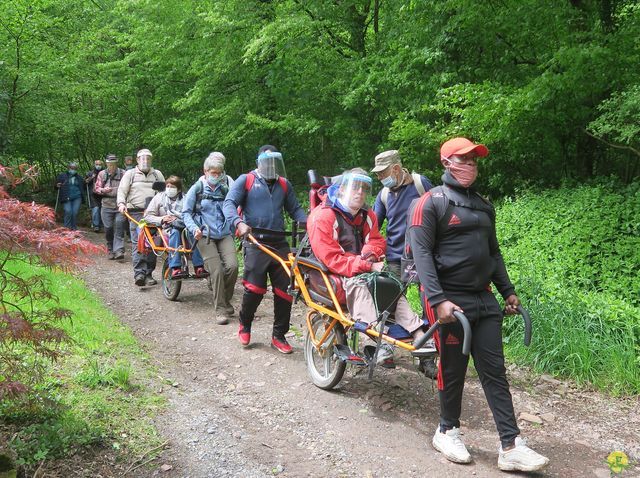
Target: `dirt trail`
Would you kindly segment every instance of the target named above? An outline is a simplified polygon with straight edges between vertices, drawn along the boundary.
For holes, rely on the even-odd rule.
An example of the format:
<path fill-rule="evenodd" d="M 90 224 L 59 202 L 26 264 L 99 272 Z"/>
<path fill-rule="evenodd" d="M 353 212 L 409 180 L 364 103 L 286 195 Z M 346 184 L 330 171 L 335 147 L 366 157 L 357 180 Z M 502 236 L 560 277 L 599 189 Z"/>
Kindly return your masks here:
<path fill-rule="evenodd" d="M 379 369 L 372 384 L 363 376 L 348 372 L 336 390 L 328 393 L 313 386 L 307 376 L 299 334 L 290 339 L 296 353 L 285 357 L 269 347 L 272 302 L 267 296 L 260 308 L 252 334 L 252 346 L 243 350 L 236 340 L 237 314 L 230 325 L 216 326 L 205 281 L 185 281 L 179 303 L 165 300 L 160 285 L 139 289 L 134 286 L 130 261 L 121 263 L 100 258 L 97 265 L 83 274 L 85 281 L 134 332 L 158 364 L 161 377 L 152 386 L 169 400 L 168 408 L 155 422 L 170 444 L 154 467 L 136 476 L 201 477 L 418 477 L 442 474 L 449 476 L 506 476 L 497 469 L 497 433 L 478 380 L 470 374 L 465 391 L 462 431 L 474 460 L 470 465 L 453 465 L 432 449 L 430 442 L 438 420 L 438 402 L 434 384 L 417 373 L 410 357 L 398 354 L 398 369 L 391 371 Z M 613 399 L 596 392 L 582 391 L 548 377 L 532 378 L 524 371 L 512 366 L 508 369 L 516 411 L 544 415 L 541 426 L 520 420 L 521 430 L 535 449 L 551 458 L 551 464 L 541 476 L 583 477 L 588 476 L 611 476 L 605 460 L 613 450 L 624 450 L 634 462 L 640 460 L 640 401 Z M 296 331 L 303 331 L 304 306 L 295 305 L 292 323 Z M 640 476 L 640 467 L 628 469 L 621 476 Z M 242 287 L 238 284 L 234 304 L 237 310 Z M 160 471 L 161 463 L 173 466 L 170 471 Z M 103 238 L 89 233 L 98 243 Z"/>

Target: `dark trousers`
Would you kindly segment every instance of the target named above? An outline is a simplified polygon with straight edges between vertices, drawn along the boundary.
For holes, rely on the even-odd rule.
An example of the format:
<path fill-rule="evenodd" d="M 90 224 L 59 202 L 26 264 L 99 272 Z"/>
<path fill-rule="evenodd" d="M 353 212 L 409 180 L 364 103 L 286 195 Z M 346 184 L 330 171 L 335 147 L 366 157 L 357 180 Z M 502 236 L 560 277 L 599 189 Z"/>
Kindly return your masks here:
<path fill-rule="evenodd" d="M 243 327 L 250 330 L 257 309 L 267 291 L 267 277 L 269 278 L 274 296 L 274 322 L 272 335 L 281 340 L 289 330 L 292 301 L 292 297 L 286 293 L 289 283 L 289 277 L 279 263 L 253 245 L 245 245 L 243 250 L 244 264 L 243 280 L 244 292 L 239 317 L 240 322 Z M 281 257 L 285 258 L 290 250 L 286 243 L 282 244 L 272 245 L 278 252 Z"/>
<path fill-rule="evenodd" d="M 157 256 L 152 252 L 145 254 L 139 253 L 137 248 L 138 236 L 141 231 L 134 222 L 130 221 L 130 230 L 132 241 L 132 260 L 134 272 L 134 277 L 142 276 L 151 277 L 152 273 L 155 269 L 157 261 Z M 142 211 L 129 211 L 130 216 L 137 221 L 141 221 L 144 214 Z"/>
<path fill-rule="evenodd" d="M 517 424 L 505 369 L 502 339 L 502 327 L 503 313 L 493 293 L 486 291 L 475 294 L 462 294 L 445 291 L 445 296 L 452 302 L 462 308 L 471 325 L 472 333 L 471 352 L 477 372 L 496 425 L 503 447 L 509 446 L 520 433 Z M 435 335 L 436 346 L 440 354 L 440 360 L 437 380 L 440 400 L 440 426 L 443 431 L 460 426 L 461 405 L 465 378 L 468 362 L 468 357 L 462 354 L 463 328 L 458 321 L 440 326 L 440 333 Z M 435 310 L 426 304 L 425 308 L 430 324 L 437 319 Z"/>

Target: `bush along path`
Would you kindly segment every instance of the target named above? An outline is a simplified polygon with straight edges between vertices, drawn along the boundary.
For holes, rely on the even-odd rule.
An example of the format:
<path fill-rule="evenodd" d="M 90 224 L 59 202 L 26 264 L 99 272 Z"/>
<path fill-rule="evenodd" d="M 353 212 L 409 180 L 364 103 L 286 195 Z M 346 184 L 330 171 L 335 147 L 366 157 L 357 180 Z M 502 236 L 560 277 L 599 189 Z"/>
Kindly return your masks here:
<path fill-rule="evenodd" d="M 449 476 L 505 476 L 496 467 L 498 439 L 490 413 L 475 373 L 470 369 L 463 403 L 462 432 L 474 460 L 470 465 L 453 465 L 432 449 L 430 442 L 438 421 L 438 403 L 435 384 L 417 373 L 410 357 L 398 353 L 397 370 L 377 370 L 373 381 L 348 372 L 336 390 L 330 393 L 313 387 L 307 376 L 301 346 L 305 308 L 295 304 L 291 341 L 296 352 L 285 357 L 269 347 L 272 302 L 267 295 L 259 309 L 250 347 L 243 350 L 237 341 L 237 314 L 230 325 L 216 326 L 206 282 L 185 282 L 178 303 L 165 300 L 160 285 L 141 289 L 134 287 L 130 263 L 98 259 L 98 265 L 84 272 L 84 280 L 140 339 L 158 367 L 158 378 L 153 391 L 168 400 L 168 408 L 154 420 L 167 445 L 161 454 L 143 467 L 137 468 L 132 476 L 203 477 L 257 477 L 278 475 L 284 477 L 419 477 L 442 472 Z M 640 459 L 640 405 L 637 398 L 615 398 L 544 375 L 539 376 L 510 364 L 508 374 L 523 436 L 552 461 L 543 476 L 610 476 L 607 458 L 615 450 L 622 450 L 632 464 Z M 630 466 L 622 477 L 640 474 L 640 467 Z M 237 310 L 242 287 L 239 282 L 234 305 Z"/>
<path fill-rule="evenodd" d="M 17 469 L 20 476 L 57 477 L 81 477 L 118 476 L 134 461 L 148 450 L 158 447 L 161 442 L 151 418 L 166 400 L 147 386 L 157 375 L 136 339 L 84 284 L 72 275 L 23 261 L 11 261 L 3 265 L 5 271 L 30 282 L 35 276 L 47 284 L 47 289 L 70 313 L 70 318 L 58 321 L 59 325 L 70 339 L 61 346 L 59 361 L 42 363 L 42 379 L 34 385 L 28 402 L 23 396 L 20 400 L 0 402 L 0 477 L 11 476 L 2 474 Z M 35 365 L 33 354 L 26 346 L 21 349 L 23 362 Z M 11 461 L 3 470 L 2 455 Z M 49 303 L 39 297 L 41 309 Z M 0 352 L 7 352 L 6 346 Z"/>

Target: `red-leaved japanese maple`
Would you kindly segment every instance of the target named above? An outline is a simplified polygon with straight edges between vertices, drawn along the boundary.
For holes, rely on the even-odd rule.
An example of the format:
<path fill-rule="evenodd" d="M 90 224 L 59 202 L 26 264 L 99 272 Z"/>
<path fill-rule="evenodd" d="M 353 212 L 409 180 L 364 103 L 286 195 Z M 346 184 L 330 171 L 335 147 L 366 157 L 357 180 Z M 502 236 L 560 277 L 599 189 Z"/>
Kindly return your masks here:
<path fill-rule="evenodd" d="M 71 312 L 58 306 L 58 301 L 49 290 L 49 285 L 42 275 L 23 277 L 9 270 L 9 264 L 21 261 L 48 267 L 72 271 L 90 262 L 92 254 L 103 252 L 103 247 L 95 245 L 83 238 L 82 233 L 57 226 L 52 208 L 32 202 L 23 202 L 11 197 L 8 191 L 22 183 L 36 181 L 37 172 L 35 168 L 22 165 L 16 168 L 11 168 L 0 165 L 0 400 L 15 398 L 26 393 L 41 380 L 48 360 L 54 361 L 61 356 L 61 345 L 70 339 L 66 333 L 59 325 L 60 320 L 71 317 Z"/>

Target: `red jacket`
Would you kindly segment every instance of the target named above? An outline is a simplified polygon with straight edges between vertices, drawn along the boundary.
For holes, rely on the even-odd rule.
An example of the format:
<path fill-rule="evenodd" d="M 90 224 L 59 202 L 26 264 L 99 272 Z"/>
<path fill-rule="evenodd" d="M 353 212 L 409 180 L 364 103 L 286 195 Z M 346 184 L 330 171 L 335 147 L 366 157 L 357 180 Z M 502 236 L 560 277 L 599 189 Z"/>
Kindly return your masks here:
<path fill-rule="evenodd" d="M 361 212 L 352 220 L 339 210 L 324 203 L 312 211 L 309 216 L 307 224 L 309 239 L 312 250 L 317 259 L 327 267 L 331 273 L 346 277 L 351 277 L 358 274 L 371 271 L 372 259 L 379 261 L 385 255 L 386 247 L 386 241 L 380 234 L 375 213 L 371 210 L 366 210 L 366 216 Z M 341 225 L 355 229 L 361 226 L 363 243 L 360 251 L 348 252 L 339 241 L 345 231 L 341 231 Z M 337 215 L 342 217 L 338 220 Z"/>

